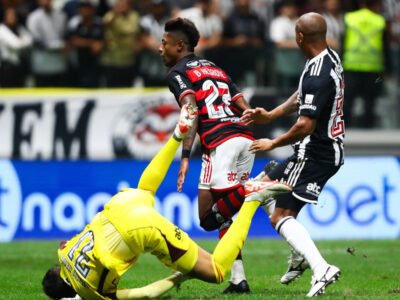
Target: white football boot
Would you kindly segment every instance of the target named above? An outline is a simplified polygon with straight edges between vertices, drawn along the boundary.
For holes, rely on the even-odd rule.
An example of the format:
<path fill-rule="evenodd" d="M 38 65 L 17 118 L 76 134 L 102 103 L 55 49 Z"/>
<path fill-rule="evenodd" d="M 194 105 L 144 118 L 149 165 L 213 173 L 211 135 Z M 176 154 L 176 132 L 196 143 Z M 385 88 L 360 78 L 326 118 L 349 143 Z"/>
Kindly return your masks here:
<path fill-rule="evenodd" d="M 305 270 L 309 268 L 309 265 L 306 259 L 302 256 L 296 251 L 292 248 L 291 249 L 291 255 L 289 256 L 288 265 L 288 269 L 286 273 L 281 277 L 280 282 L 283 284 L 288 284 L 292 282 L 298 278 L 303 274 Z"/>
<path fill-rule="evenodd" d="M 333 265 L 328 265 L 327 269 L 326 269 L 325 273 L 322 274 L 322 276 L 314 277 L 313 275 L 311 283 L 311 288 L 307 295 L 307 297 L 312 297 L 320 295 L 325 293 L 325 289 L 331 284 L 336 282 L 339 278 L 341 274 L 341 272 L 339 268 Z"/>

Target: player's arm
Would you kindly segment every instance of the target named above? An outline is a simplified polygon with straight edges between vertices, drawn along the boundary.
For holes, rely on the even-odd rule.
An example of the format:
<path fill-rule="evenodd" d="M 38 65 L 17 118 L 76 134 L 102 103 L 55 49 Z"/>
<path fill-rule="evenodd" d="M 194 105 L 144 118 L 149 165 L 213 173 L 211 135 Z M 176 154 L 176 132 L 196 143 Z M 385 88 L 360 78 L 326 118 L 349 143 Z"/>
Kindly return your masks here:
<path fill-rule="evenodd" d="M 254 141 L 250 148 L 251 152 L 265 151 L 269 151 L 278 147 L 289 145 L 297 142 L 301 140 L 312 133 L 316 126 L 316 119 L 309 116 L 304 116 L 302 115 L 294 125 L 285 133 L 281 135 L 274 139 L 261 139 Z"/>
<path fill-rule="evenodd" d="M 198 116 L 192 127 L 188 132 L 185 138 L 182 143 L 182 151 L 181 162 L 179 171 L 178 176 L 177 189 L 181 193 L 183 185 L 185 181 L 186 175 L 189 169 L 189 159 L 191 150 L 195 139 L 198 126 Z M 184 96 L 180 99 L 181 105 L 189 104 L 196 108 L 196 103 L 194 94 L 190 93 Z"/>
<path fill-rule="evenodd" d="M 233 103 L 240 111 L 242 113 L 246 110 L 251 108 L 249 104 L 243 96 L 239 96 Z"/>
<path fill-rule="evenodd" d="M 183 153 L 186 152 L 190 154 L 196 135 L 198 124 L 197 120 L 196 120 L 183 141 L 182 150 L 182 158 L 187 157 L 188 159 L 189 155 Z M 181 99 L 180 100 L 181 106 L 185 105 L 186 104 L 190 105 L 189 104 L 193 107 L 196 107 L 196 102 L 194 94 L 189 93 L 191 94 L 187 94 Z"/>
<path fill-rule="evenodd" d="M 121 289 L 117 290 L 117 299 L 120 300 L 143 299 L 152 299 L 157 298 L 174 287 L 178 285 L 188 278 L 181 273 L 177 272 L 172 275 L 168 277 L 155 282 L 148 285 L 140 288 L 126 289 Z"/>
<path fill-rule="evenodd" d="M 271 111 L 268 111 L 263 108 L 258 107 L 253 109 L 246 109 L 243 113 L 241 120 L 247 125 L 254 123 L 257 124 L 264 124 L 269 123 L 284 116 L 291 114 L 297 111 L 298 107 L 297 99 L 298 91 L 294 92 L 286 101 Z"/>
<path fill-rule="evenodd" d="M 285 133 L 274 139 L 262 139 L 254 141 L 249 150 L 253 152 L 262 151 L 268 151 L 273 149 L 279 147 L 295 143 L 303 139 L 314 131 L 321 112 L 328 102 L 334 97 L 334 93 L 336 89 L 334 84 L 330 78 L 322 78 L 316 77 L 309 81 L 310 86 L 306 92 L 304 92 L 304 96 L 310 103 L 299 105 L 299 113 L 300 115 L 296 123 Z"/>

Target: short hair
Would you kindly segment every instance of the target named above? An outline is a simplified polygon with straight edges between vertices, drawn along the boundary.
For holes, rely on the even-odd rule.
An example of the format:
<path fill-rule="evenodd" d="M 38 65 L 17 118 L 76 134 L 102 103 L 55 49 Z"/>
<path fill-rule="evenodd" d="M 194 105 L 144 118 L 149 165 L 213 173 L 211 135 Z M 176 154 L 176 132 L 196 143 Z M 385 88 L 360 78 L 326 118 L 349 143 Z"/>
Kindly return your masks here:
<path fill-rule="evenodd" d="M 380 1 L 374 0 L 362 0 L 361 3 L 362 4 L 363 4 L 370 8 L 370 7 L 374 7 L 372 6 L 376 5 L 380 4 Z"/>
<path fill-rule="evenodd" d="M 195 47 L 196 47 L 200 38 L 200 35 L 196 27 L 193 22 L 185 18 L 178 18 L 170 20 L 165 24 L 165 29 L 164 27 L 165 32 L 176 32 L 181 33 L 184 37 L 184 41 L 188 46 L 188 50 L 193 52 Z"/>
<path fill-rule="evenodd" d="M 45 275 L 42 281 L 42 287 L 45 294 L 52 299 L 59 299 L 67 297 L 75 297 L 76 293 L 73 288 L 69 285 L 61 278 L 60 273 L 60 268 L 57 266 L 48 270 Z"/>

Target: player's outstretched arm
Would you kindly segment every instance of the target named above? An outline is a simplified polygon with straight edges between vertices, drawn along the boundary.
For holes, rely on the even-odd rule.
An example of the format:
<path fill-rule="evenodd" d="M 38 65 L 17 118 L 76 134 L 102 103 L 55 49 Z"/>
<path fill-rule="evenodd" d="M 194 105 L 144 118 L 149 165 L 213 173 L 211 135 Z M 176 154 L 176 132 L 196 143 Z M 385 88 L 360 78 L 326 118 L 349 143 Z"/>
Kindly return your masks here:
<path fill-rule="evenodd" d="M 279 136 L 274 139 L 261 139 L 255 140 L 252 144 L 249 149 L 253 153 L 264 151 L 270 151 L 276 148 L 288 145 L 293 144 L 305 138 L 305 137 L 313 132 L 316 126 L 316 120 L 310 117 L 306 116 L 300 116 L 296 123 L 285 133 Z"/>
<path fill-rule="evenodd" d="M 174 287 L 177 286 L 188 278 L 179 272 L 175 272 L 173 275 L 152 283 L 146 286 L 139 288 L 125 289 L 121 289 L 117 290 L 117 300 L 143 299 L 152 299 L 156 298 L 160 296 Z"/>
<path fill-rule="evenodd" d="M 243 113 L 241 120 L 243 122 L 247 125 L 253 124 L 264 124 L 269 123 L 284 116 L 288 115 L 297 111 L 298 107 L 297 100 L 298 93 L 297 91 L 291 95 L 286 101 L 271 111 L 268 111 L 263 108 L 258 107 L 254 108 L 246 109 Z"/>

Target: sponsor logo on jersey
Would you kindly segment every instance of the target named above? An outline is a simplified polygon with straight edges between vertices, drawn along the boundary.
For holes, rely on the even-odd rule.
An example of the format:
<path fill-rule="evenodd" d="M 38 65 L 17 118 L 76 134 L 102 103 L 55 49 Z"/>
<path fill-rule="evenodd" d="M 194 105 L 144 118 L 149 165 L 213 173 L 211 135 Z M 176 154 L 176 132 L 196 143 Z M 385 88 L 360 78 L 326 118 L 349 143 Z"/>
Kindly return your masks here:
<path fill-rule="evenodd" d="M 315 96 L 311 94 L 307 94 L 305 95 L 304 104 L 300 105 L 300 110 L 307 109 L 314 110 L 314 111 L 316 110 L 316 106 L 314 105 L 312 105 L 314 97 Z"/>
<path fill-rule="evenodd" d="M 315 95 L 310 94 L 306 94 L 305 99 L 305 104 L 311 104 L 313 102 L 314 96 Z"/>
<path fill-rule="evenodd" d="M 199 62 L 200 62 L 202 66 L 214 66 L 215 68 L 215 64 L 212 62 L 208 60 L 202 59 L 200 59 Z"/>
<path fill-rule="evenodd" d="M 300 106 L 300 110 L 307 109 L 315 111 L 316 110 L 316 106 L 315 105 L 305 104 Z"/>
<path fill-rule="evenodd" d="M 189 61 L 186 65 L 187 67 L 191 68 L 195 68 L 199 66 L 200 66 L 200 65 L 199 61 L 195 60 L 196 61 Z"/>
<path fill-rule="evenodd" d="M 250 173 L 248 172 L 244 172 L 241 176 L 240 180 L 241 182 L 249 180 L 250 176 Z"/>
<path fill-rule="evenodd" d="M 180 89 L 184 89 L 188 87 L 187 86 L 183 81 L 180 75 L 176 75 L 175 78 L 177 81 L 179 85 Z"/>
<path fill-rule="evenodd" d="M 179 240 L 183 239 L 182 238 L 182 233 L 179 227 L 175 226 L 175 230 L 174 228 L 175 234 L 175 238 Z"/>
<path fill-rule="evenodd" d="M 321 187 L 315 182 L 311 183 L 308 183 L 306 189 L 308 194 L 309 193 L 313 195 L 318 196 L 319 196 L 319 195 L 321 191 Z"/>
<path fill-rule="evenodd" d="M 235 182 L 237 179 L 237 173 L 232 171 L 230 172 L 228 172 L 227 175 L 227 180 L 230 182 Z"/>
<path fill-rule="evenodd" d="M 0 242 L 7 242 L 12 240 L 18 228 L 19 223 L 21 218 L 21 209 L 22 203 L 21 188 L 20 184 L 19 179 L 13 166 L 11 162 L 7 161 L 0 161 Z"/>

